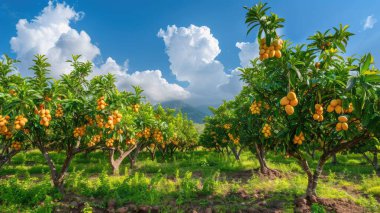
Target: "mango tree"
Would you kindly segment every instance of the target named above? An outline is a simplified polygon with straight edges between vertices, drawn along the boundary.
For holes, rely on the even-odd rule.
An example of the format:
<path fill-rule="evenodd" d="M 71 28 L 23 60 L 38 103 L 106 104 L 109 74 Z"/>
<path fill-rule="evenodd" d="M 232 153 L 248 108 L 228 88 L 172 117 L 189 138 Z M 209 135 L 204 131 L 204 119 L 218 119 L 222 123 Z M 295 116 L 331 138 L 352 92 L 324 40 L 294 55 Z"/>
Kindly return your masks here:
<path fill-rule="evenodd" d="M 156 156 L 156 151 L 159 151 L 161 154 L 163 159 L 164 159 L 168 151 L 169 138 L 174 134 L 172 125 L 170 125 L 171 122 L 174 114 L 174 110 L 172 109 L 164 109 L 161 105 L 157 105 L 154 109 L 153 111 L 154 121 L 152 124 L 152 131 L 150 137 L 148 138 L 149 142 L 149 146 L 146 146 L 146 149 L 150 152 L 151 156 L 151 159 L 154 160 Z"/>
<path fill-rule="evenodd" d="M 213 115 L 205 119 L 206 125 L 204 132 L 201 138 L 201 141 L 205 147 L 212 147 L 218 150 L 223 152 L 224 148 L 228 155 L 229 155 L 231 152 L 236 160 L 240 160 L 240 155 L 244 147 L 240 143 L 240 137 L 237 130 L 240 130 L 240 124 L 237 119 L 237 116 L 233 107 L 234 102 L 230 101 L 229 102 L 225 102 L 217 108 L 210 108 L 213 114 Z"/>
<path fill-rule="evenodd" d="M 186 151 L 193 150 L 198 146 L 198 143 L 199 135 L 193 121 L 189 119 L 188 119 L 187 115 L 182 113 L 183 112 L 178 112 L 175 117 L 172 123 L 174 129 L 173 131 L 174 133 L 170 139 L 172 146 L 182 152 L 182 151 Z"/>
<path fill-rule="evenodd" d="M 164 146 L 159 147 L 164 156 L 172 157 L 176 150 L 183 151 L 193 150 L 197 146 L 198 138 L 198 133 L 193 122 L 189 119 L 188 119 L 187 115 L 181 112 L 177 112 L 173 109 L 164 108 L 166 109 L 160 113 L 160 119 L 165 122 L 167 126 L 164 132 Z M 159 106 L 156 110 L 160 110 Z"/>
<path fill-rule="evenodd" d="M 79 56 L 74 56 L 71 62 L 73 69 L 69 74 L 62 75 L 60 80 L 54 81 L 48 77 L 50 65 L 45 57 L 41 55 L 37 55 L 31 68 L 34 73 L 33 77 L 27 80 L 29 87 L 33 90 L 35 95 L 27 97 L 24 102 L 15 102 L 11 103 L 25 108 L 24 112 L 26 116 L 30 121 L 28 139 L 34 148 L 39 149 L 49 167 L 52 181 L 55 187 L 64 192 L 63 186 L 66 173 L 74 156 L 85 151 L 94 150 L 97 146 L 87 147 L 85 141 L 90 136 L 87 129 L 91 129 L 91 122 L 88 118 L 95 113 L 95 96 L 89 91 L 90 86 L 87 78 L 91 71 L 92 66 L 90 62 L 79 62 Z M 59 169 L 49 153 L 53 151 L 65 152 L 65 160 Z"/>
<path fill-rule="evenodd" d="M 136 126 L 136 114 L 139 110 L 140 95 L 142 91 L 139 87 L 134 87 L 134 93 L 125 91 L 119 92 L 115 85 L 115 78 L 111 75 L 104 76 L 96 76 L 91 80 L 90 89 L 92 91 L 96 94 L 103 94 L 97 100 L 96 114 L 86 118 L 92 121 L 92 137 L 88 143 L 88 147 L 92 147 L 99 143 L 105 149 L 109 149 L 109 161 L 114 175 L 119 175 L 119 168 L 125 158 L 127 158 L 138 145 L 135 138 Z"/>
<path fill-rule="evenodd" d="M 135 129 L 136 133 L 134 138 L 135 138 L 137 145 L 136 147 L 131 153 L 128 157 L 130 161 L 130 168 L 134 168 L 137 160 L 137 158 L 141 151 L 151 144 L 151 137 L 153 133 L 153 128 L 155 123 L 154 110 L 152 105 L 148 103 L 144 104 L 139 105 L 139 109 L 135 119 Z"/>
<path fill-rule="evenodd" d="M 15 84 L 15 90 L 18 94 L 8 102 L 5 108 L 14 108 L 20 111 L 22 117 L 28 120 L 24 122 L 19 117 L 19 124 L 24 131 L 21 136 L 41 152 L 50 170 L 51 178 L 54 185 L 60 192 L 64 193 L 64 180 L 68 169 L 74 156 L 80 153 L 91 151 L 99 148 L 104 134 L 104 140 L 109 141 L 111 136 L 98 132 L 94 118 L 98 115 L 98 111 L 107 108 L 107 104 L 99 104 L 99 99 L 107 100 L 115 90 L 109 90 L 107 94 L 101 97 L 99 93 L 94 89 L 96 81 L 89 82 L 87 79 L 92 69 L 92 64 L 89 62 L 79 62 L 79 56 L 74 56 L 71 62 L 73 69 L 69 74 L 62 75 L 60 79 L 54 81 L 48 77 L 50 65 L 45 57 L 41 55 L 37 55 L 31 68 L 35 76 L 26 79 L 21 83 Z M 57 152 L 63 152 L 65 157 L 61 167 L 59 168 L 51 156 L 51 152 Z M 102 78 L 106 80 L 113 76 L 103 76 Z M 89 147 L 88 143 L 96 143 Z M 21 125 L 25 123 L 25 127 Z"/>
<path fill-rule="evenodd" d="M 273 94 L 267 94 L 267 90 L 262 90 L 257 87 L 253 90 L 249 87 L 244 87 L 240 94 L 234 99 L 234 106 L 236 115 L 246 115 L 244 116 L 239 116 L 237 122 L 234 126 L 238 126 L 240 128 L 235 129 L 235 134 L 239 136 L 241 145 L 247 147 L 256 157 L 260 166 L 259 170 L 261 174 L 268 175 L 279 175 L 278 171 L 271 169 L 268 165 L 265 157 L 268 150 L 270 150 L 273 145 L 273 139 L 272 135 L 275 134 L 276 120 L 276 111 L 273 107 L 274 103 L 271 100 Z M 248 71 L 243 71 L 242 78 L 245 79 Z M 256 68 L 261 69 L 257 66 L 253 67 Z"/>
<path fill-rule="evenodd" d="M 11 58 L 5 55 L 0 62 L 0 168 L 11 160 L 11 158 L 23 149 L 27 148 L 28 142 L 25 136 L 28 131 L 26 127 L 28 120 L 23 113 L 27 105 L 17 105 L 17 103 L 23 102 L 27 102 L 26 97 L 36 95 L 27 86 L 25 80 L 18 74 L 17 74 L 15 65 L 18 61 Z"/>
<path fill-rule="evenodd" d="M 376 130 L 376 124 L 379 120 L 374 115 L 379 109 L 376 92 L 379 88 L 380 79 L 378 70 L 371 66 L 372 55 L 368 54 L 361 58 L 343 57 L 349 39 L 353 34 L 349 32 L 347 26 L 339 26 L 323 33 L 319 32 L 309 37 L 310 43 L 291 46 L 290 42 L 281 40 L 275 31 L 281 27 L 284 20 L 273 13 L 267 15 L 268 7 L 264 4 L 260 3 L 248 9 L 246 21 L 250 27 L 249 32 L 258 26 L 258 41 L 260 45 L 260 64 L 257 59 L 252 61 L 253 68 L 243 69 L 243 79 L 258 101 L 268 101 L 269 106 L 272 110 L 274 126 L 272 136 L 273 149 L 296 158 L 308 177 L 308 185 L 306 191 L 306 196 L 309 201 L 315 201 L 317 184 L 325 164 L 334 154 L 349 150 L 355 145 L 366 142 Z M 318 159 L 318 163 L 315 169 L 310 168 L 306 153 L 314 149 L 319 150 L 321 154 Z"/>

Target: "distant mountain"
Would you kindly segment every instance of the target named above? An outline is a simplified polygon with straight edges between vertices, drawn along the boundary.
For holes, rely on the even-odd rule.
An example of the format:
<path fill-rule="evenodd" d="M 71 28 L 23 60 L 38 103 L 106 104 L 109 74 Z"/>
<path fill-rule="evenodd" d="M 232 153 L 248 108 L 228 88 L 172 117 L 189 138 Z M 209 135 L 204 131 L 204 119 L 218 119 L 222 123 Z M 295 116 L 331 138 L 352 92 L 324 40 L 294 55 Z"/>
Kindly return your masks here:
<path fill-rule="evenodd" d="M 177 110 L 178 111 L 182 111 L 182 113 L 187 114 L 188 118 L 192 120 L 196 123 L 203 123 L 203 121 L 204 117 L 205 117 L 211 114 L 211 113 L 208 108 L 208 106 L 203 106 L 195 107 L 178 100 L 174 100 L 172 101 L 162 102 L 161 105 L 165 108 L 172 108 Z"/>

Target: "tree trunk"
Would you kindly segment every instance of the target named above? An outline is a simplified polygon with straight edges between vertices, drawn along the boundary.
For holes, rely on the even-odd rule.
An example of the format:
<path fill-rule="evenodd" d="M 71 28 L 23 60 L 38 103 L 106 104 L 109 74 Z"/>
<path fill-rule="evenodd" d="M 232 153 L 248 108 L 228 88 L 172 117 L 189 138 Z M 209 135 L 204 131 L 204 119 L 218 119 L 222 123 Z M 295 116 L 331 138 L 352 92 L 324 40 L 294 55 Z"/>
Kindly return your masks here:
<path fill-rule="evenodd" d="M 131 158 L 130 159 L 130 167 L 131 169 L 135 168 L 136 159 L 133 157 Z"/>
<path fill-rule="evenodd" d="M 369 138 L 369 133 L 367 132 L 355 138 L 349 142 L 341 144 L 340 145 L 335 147 L 327 152 L 324 152 L 320 158 L 317 166 L 313 174 L 311 170 L 306 159 L 299 152 L 291 153 L 299 162 L 300 165 L 307 175 L 308 179 L 308 185 L 306 191 L 306 197 L 309 202 L 310 203 L 315 202 L 316 192 L 316 191 L 318 180 L 323 170 L 323 168 L 328 159 L 330 158 L 343 150 L 349 149 L 357 144 L 362 141 L 364 141 Z"/>
<path fill-rule="evenodd" d="M 154 149 L 149 148 L 149 146 L 146 147 L 146 148 L 148 151 L 150 155 L 151 160 L 154 161 L 156 156 L 156 153 L 155 155 L 156 151 L 156 147 L 152 148 Z"/>
<path fill-rule="evenodd" d="M 116 163 L 116 161 L 113 165 L 112 163 L 112 172 L 114 176 L 119 176 L 120 174 L 120 169 L 119 171 L 120 165 L 120 163 Z"/>
<path fill-rule="evenodd" d="M 231 146 L 233 147 L 230 147 L 231 151 L 233 154 L 236 160 L 240 160 L 240 152 L 237 151 L 235 146 Z"/>
<path fill-rule="evenodd" d="M 335 153 L 332 157 L 332 163 L 333 165 L 337 165 L 338 163 L 336 156 L 336 155 Z"/>
<path fill-rule="evenodd" d="M 309 201 L 313 201 L 314 198 L 312 198 L 317 196 L 316 191 L 317 186 L 319 178 L 323 170 L 324 162 L 320 160 L 320 161 L 317 166 L 315 170 L 313 175 L 312 176 L 308 176 L 308 185 L 306 191 L 306 197 Z"/>
<path fill-rule="evenodd" d="M 114 160 L 115 153 L 115 149 L 111 149 L 110 151 L 109 158 L 112 169 L 113 176 L 114 174 L 115 176 L 119 175 L 119 168 L 121 163 L 122 162 L 118 160 Z"/>
<path fill-rule="evenodd" d="M 74 156 L 72 153 L 66 153 L 66 158 L 59 174 L 58 173 L 59 177 L 58 175 L 58 180 L 61 185 L 63 185 L 64 179 L 70 164 Z"/>
<path fill-rule="evenodd" d="M 4 163 L 5 164 L 10 160 L 8 159 L 4 157 L 5 158 L 1 158 L 0 161 L 0 169 L 1 169 L 3 165 L 4 167 Z"/>
<path fill-rule="evenodd" d="M 300 153 L 293 153 L 292 155 L 297 159 L 304 172 L 306 173 L 308 180 L 308 184 L 306 190 L 306 198 L 310 201 L 312 197 L 316 196 L 316 186 L 317 186 L 316 182 L 318 179 L 319 175 L 315 174 L 317 178 L 315 182 L 314 177 L 314 176 L 309 166 L 307 161 L 302 157 Z M 319 164 L 318 165 L 319 167 Z"/>
<path fill-rule="evenodd" d="M 259 162 L 260 166 L 260 171 L 261 173 L 266 175 L 272 169 L 269 169 L 266 163 L 265 156 L 265 152 L 264 148 L 260 145 L 256 143 L 255 144 L 255 148 L 256 156 Z"/>
<path fill-rule="evenodd" d="M 308 178 L 308 184 L 306 190 L 306 198 L 310 203 L 315 202 L 315 199 L 317 195 L 316 190 L 319 178 L 323 170 L 323 166 L 324 166 L 329 157 L 329 155 L 324 153 L 321 157 L 313 174 L 311 170 L 306 159 L 302 157 L 300 153 L 294 153 L 293 155 L 298 161 L 302 168 L 305 172 Z"/>
<path fill-rule="evenodd" d="M 306 191 L 306 196 L 307 200 L 311 200 L 313 196 L 316 196 L 316 185 L 314 186 L 313 176 L 309 177 L 311 176 L 308 176 L 308 183 Z"/>
<path fill-rule="evenodd" d="M 119 169 L 121 164 L 127 156 L 129 156 L 133 151 L 136 147 L 136 145 L 134 146 L 132 146 L 129 150 L 125 151 L 120 150 L 122 149 L 117 149 L 120 155 L 119 156 L 116 160 L 115 157 L 115 148 L 112 148 L 110 151 L 110 163 L 112 167 L 112 169 L 113 175 L 117 176 L 120 174 Z"/>
<path fill-rule="evenodd" d="M 0 170 L 6 163 L 10 162 L 11 158 L 19 152 L 14 150 L 10 152 L 5 154 L 2 156 L 0 156 Z"/>
<path fill-rule="evenodd" d="M 163 161 L 164 161 L 167 153 L 167 148 L 165 148 L 167 147 L 163 148 L 161 152 L 162 156 L 161 156 Z"/>
<path fill-rule="evenodd" d="M 60 172 L 58 172 L 56 167 L 48 152 L 43 148 L 39 148 L 42 153 L 48 165 L 49 166 L 51 179 L 53 183 L 54 187 L 56 187 L 63 195 L 64 193 L 64 185 L 63 187 L 65 175 L 71 162 L 73 158 L 73 157 L 72 153 L 68 152 L 66 152 L 66 158 Z"/>
<path fill-rule="evenodd" d="M 155 150 L 156 152 L 155 148 L 153 151 L 150 151 L 151 156 L 151 160 L 154 161 L 155 159 Z"/>
<path fill-rule="evenodd" d="M 130 162 L 130 167 L 132 170 L 135 166 L 135 162 L 136 164 L 137 157 L 140 151 L 141 147 L 142 146 L 137 145 L 137 146 L 129 156 Z"/>

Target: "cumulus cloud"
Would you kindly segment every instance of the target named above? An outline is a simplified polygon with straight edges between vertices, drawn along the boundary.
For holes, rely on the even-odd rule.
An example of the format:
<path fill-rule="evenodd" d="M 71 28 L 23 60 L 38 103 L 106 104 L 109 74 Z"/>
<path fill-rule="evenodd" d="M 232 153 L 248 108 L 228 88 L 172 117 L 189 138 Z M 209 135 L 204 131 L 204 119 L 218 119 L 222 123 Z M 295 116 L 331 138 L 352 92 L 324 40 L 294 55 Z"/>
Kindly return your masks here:
<path fill-rule="evenodd" d="M 375 16 L 371 15 L 367 17 L 364 23 L 363 29 L 365 30 L 370 29 L 372 29 L 374 26 L 376 22 L 377 24 L 377 19 L 373 17 Z"/>
<path fill-rule="evenodd" d="M 243 85 L 240 78 L 238 69 L 233 69 L 231 73 L 226 73 L 223 64 L 216 58 L 221 52 L 218 41 L 212 34 L 210 28 L 203 26 L 199 27 L 194 25 L 187 27 L 178 27 L 174 25 L 168 26 L 166 30 L 160 29 L 157 36 L 163 39 L 170 64 L 170 69 L 178 81 L 189 82 L 188 86 L 184 88 L 174 83 L 170 83 L 165 79 L 160 70 L 151 70 L 128 72 L 128 59 L 121 65 L 110 57 L 103 63 L 96 63 L 92 76 L 111 73 L 116 76 L 118 89 L 132 90 L 132 85 L 137 85 L 144 89 L 143 95 L 150 101 L 156 103 L 171 100 L 183 100 L 194 105 L 217 105 L 224 99 L 231 99 L 240 91 Z M 64 62 L 74 54 L 82 55 L 81 60 L 88 60 L 94 63 L 101 58 L 101 51 L 92 41 L 90 36 L 84 31 L 79 31 L 73 28 L 70 24 L 83 18 L 84 13 L 78 12 L 64 3 L 50 3 L 33 20 L 20 19 L 16 26 L 17 35 L 11 38 L 10 44 L 18 59 L 22 61 L 19 70 L 22 75 L 31 75 L 30 67 L 35 54 L 45 54 L 52 65 L 52 76 L 57 78 L 61 75 L 70 71 L 70 63 Z M 240 49 L 239 55 L 240 66 L 245 67 L 249 65 L 249 60 L 258 55 L 258 48 L 256 43 L 238 42 L 235 46 Z"/>
<path fill-rule="evenodd" d="M 229 80 L 225 83 L 219 86 L 219 88 L 222 92 L 226 94 L 227 99 L 232 98 L 237 95 L 245 84 L 241 81 L 240 77 L 241 71 L 237 68 L 233 70 L 232 70 L 231 74 L 227 75 L 228 79 Z M 259 47 L 257 43 L 243 42 L 238 42 L 237 41 L 236 46 L 240 51 L 239 53 L 240 65 L 243 68 L 251 66 L 250 61 L 253 59 L 259 56 Z"/>
<path fill-rule="evenodd" d="M 239 69 L 234 69 L 228 77 L 228 82 L 219 86 L 219 88 L 222 92 L 226 94 L 226 99 L 230 99 L 237 95 L 241 90 L 244 85 L 244 84 L 240 79 L 240 75 L 241 73 Z"/>
<path fill-rule="evenodd" d="M 94 61 L 100 54 L 99 48 L 91 42 L 90 36 L 84 31 L 79 32 L 70 26 L 71 22 L 80 20 L 84 14 L 80 12 L 76 12 L 73 8 L 63 3 L 55 3 L 49 2 L 47 7 L 44 8 L 40 14 L 32 20 L 20 19 L 16 26 L 17 35 L 11 38 L 11 48 L 16 54 L 18 59 L 22 61 L 19 68 L 22 75 L 33 75 L 28 69 L 31 65 L 33 58 L 35 54 L 45 54 L 52 66 L 52 77 L 58 78 L 61 75 L 67 73 L 71 70 L 70 64 L 65 61 L 73 55 L 80 54 L 82 61 Z M 112 58 L 108 58 L 104 64 L 100 65 L 100 67 L 94 66 L 94 71 L 92 76 L 102 74 L 112 73 L 116 76 L 118 89 L 131 89 L 133 85 L 137 85 L 144 89 L 143 93 L 149 101 L 158 102 L 176 99 L 179 100 L 186 98 L 191 94 L 178 85 L 169 83 L 162 75 L 161 71 L 157 70 L 149 70 L 127 74 L 128 60 L 125 61 L 123 66 L 118 65 Z"/>
<path fill-rule="evenodd" d="M 240 63 L 241 67 L 246 67 L 250 65 L 250 60 L 252 60 L 254 58 L 259 56 L 259 47 L 257 43 L 241 42 L 237 42 L 236 45 L 236 47 L 240 49 L 239 55 Z"/>
<path fill-rule="evenodd" d="M 54 4 L 50 1 L 47 7 L 44 8 L 39 16 L 36 16 L 33 20 L 29 21 L 25 19 L 20 19 L 16 25 L 17 35 L 10 40 L 11 48 L 17 55 L 17 58 L 23 62 L 19 68 L 20 72 L 24 75 L 30 75 L 31 73 L 28 69 L 35 54 L 45 54 L 52 66 L 52 77 L 58 77 L 61 73 L 66 73 L 70 70 L 70 66 L 65 61 L 71 58 L 71 54 L 82 54 L 81 60 L 93 60 L 100 52 L 99 48 L 92 44 L 90 37 L 84 30 L 79 32 L 70 26 L 70 22 L 80 20 L 84 13 L 77 12 L 71 7 L 63 3 Z"/>
<path fill-rule="evenodd" d="M 148 100 L 154 103 L 167 101 L 170 100 L 182 100 L 188 98 L 190 95 L 190 93 L 180 86 L 176 84 L 172 84 L 167 81 L 162 75 L 161 70 L 148 70 L 140 72 L 138 71 L 131 74 L 127 74 L 127 67 L 119 65 L 116 61 L 109 57 L 103 65 L 98 68 L 95 68 L 94 75 L 99 75 L 111 73 L 115 76 L 117 80 L 116 84 L 119 89 L 123 89 L 132 90 L 132 85 L 139 86 L 144 89 L 143 95 L 147 97 Z"/>
<path fill-rule="evenodd" d="M 187 27 L 178 27 L 173 25 L 168 26 L 166 30 L 160 29 L 157 36 L 162 38 L 165 44 L 171 70 L 178 80 L 188 82 L 189 86 L 186 89 L 191 93 L 191 97 L 187 101 L 192 105 L 201 104 L 219 104 L 224 99 L 231 99 L 241 90 L 243 83 L 240 79 L 240 71 L 236 68 L 229 74 L 225 71 L 222 63 L 216 59 L 220 53 L 219 42 L 212 34 L 210 28 L 203 26 L 199 27 L 194 25 Z M 258 46 L 256 43 L 242 42 L 237 42 L 236 47 L 240 49 L 239 56 L 241 68 L 249 66 L 249 61 L 258 55 Z"/>
<path fill-rule="evenodd" d="M 221 52 L 218 41 L 211 33 L 210 29 L 204 25 L 200 27 L 192 25 L 188 27 L 178 27 L 174 25 L 172 26 L 168 26 L 166 30 L 161 29 L 157 35 L 163 39 L 166 47 L 166 51 L 169 57 L 170 67 L 171 70 L 178 80 L 185 81 L 189 83 L 187 90 L 192 94 L 189 101 L 194 104 L 211 104 L 219 101 L 224 98 L 224 94 L 219 90 L 219 86 L 228 82 L 228 77 L 224 71 L 224 65 L 215 59 L 219 54 Z"/>

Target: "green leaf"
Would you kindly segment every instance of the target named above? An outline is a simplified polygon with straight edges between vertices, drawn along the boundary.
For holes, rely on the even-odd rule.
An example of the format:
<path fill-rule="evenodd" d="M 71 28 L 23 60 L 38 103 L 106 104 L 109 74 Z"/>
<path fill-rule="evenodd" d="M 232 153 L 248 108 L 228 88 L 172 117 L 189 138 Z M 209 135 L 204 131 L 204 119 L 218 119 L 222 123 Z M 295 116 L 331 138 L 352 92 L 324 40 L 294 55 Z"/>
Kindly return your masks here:
<path fill-rule="evenodd" d="M 298 77 L 302 82 L 303 79 L 302 74 L 300 72 L 295 66 L 292 66 L 292 70 L 294 70 Z"/>
<path fill-rule="evenodd" d="M 366 82 L 375 83 L 380 83 L 380 75 L 367 75 L 364 77 Z"/>
<path fill-rule="evenodd" d="M 345 46 L 341 43 L 336 43 L 336 44 L 338 47 L 340 49 L 344 52 L 346 52 L 346 50 Z"/>
<path fill-rule="evenodd" d="M 371 54 L 368 54 L 364 56 L 364 61 L 360 68 L 361 75 L 364 71 L 367 71 L 368 70 L 371 63 L 371 58 L 372 58 Z"/>

